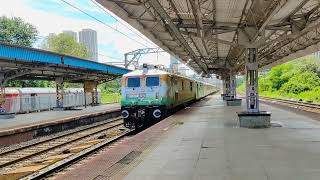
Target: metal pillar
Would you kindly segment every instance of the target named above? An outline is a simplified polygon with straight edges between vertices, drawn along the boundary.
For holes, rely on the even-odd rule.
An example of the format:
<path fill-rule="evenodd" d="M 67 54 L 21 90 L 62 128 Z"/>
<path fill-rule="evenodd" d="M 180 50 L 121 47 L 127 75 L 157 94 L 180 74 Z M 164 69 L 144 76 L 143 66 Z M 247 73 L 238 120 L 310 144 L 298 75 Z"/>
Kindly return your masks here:
<path fill-rule="evenodd" d="M 65 108 L 64 107 L 63 105 L 64 93 L 64 82 L 63 77 L 60 77 L 56 78 L 56 108 L 61 109 Z"/>
<path fill-rule="evenodd" d="M 230 96 L 230 79 L 228 78 L 226 78 L 225 83 L 225 90 L 226 92 L 224 93 L 228 96 Z"/>
<path fill-rule="evenodd" d="M 95 84 L 93 88 L 92 95 L 92 105 L 97 105 L 98 103 L 98 87 L 97 89 L 98 82 L 95 82 Z"/>
<path fill-rule="evenodd" d="M 230 72 L 230 81 L 229 79 L 230 83 L 230 93 L 231 99 L 236 99 L 236 80 L 235 76 L 232 71 L 231 69 Z"/>
<path fill-rule="evenodd" d="M 258 72 L 257 53 L 257 48 L 249 48 L 247 49 L 246 68 L 246 97 L 247 111 L 250 112 L 259 112 L 259 104 L 258 85 Z"/>
<path fill-rule="evenodd" d="M 226 81 L 224 80 L 222 80 L 222 94 L 224 94 L 225 96 L 226 92 Z"/>
<path fill-rule="evenodd" d="M 5 92 L 5 82 L 4 73 L 0 73 L 0 114 L 6 113 L 6 110 L 4 106 L 6 100 L 5 97 L 6 99 Z"/>

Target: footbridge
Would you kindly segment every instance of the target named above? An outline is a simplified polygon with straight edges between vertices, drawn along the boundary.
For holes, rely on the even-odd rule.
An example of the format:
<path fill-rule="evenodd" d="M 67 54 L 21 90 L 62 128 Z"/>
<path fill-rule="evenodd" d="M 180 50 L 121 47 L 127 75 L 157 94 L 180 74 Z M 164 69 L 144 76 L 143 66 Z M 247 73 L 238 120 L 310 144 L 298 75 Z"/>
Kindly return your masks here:
<path fill-rule="evenodd" d="M 259 113 L 258 78 L 258 70 L 276 65 L 314 52 L 319 51 L 320 33 L 320 6 L 319 1 L 315 0 L 203 0 L 97 0 L 101 5 L 118 16 L 138 30 L 164 50 L 177 57 L 195 71 L 205 76 L 216 75 L 224 81 L 224 94 L 226 98 L 235 99 L 235 75 L 240 73 L 247 75 L 246 91 L 247 109 L 248 113 Z"/>

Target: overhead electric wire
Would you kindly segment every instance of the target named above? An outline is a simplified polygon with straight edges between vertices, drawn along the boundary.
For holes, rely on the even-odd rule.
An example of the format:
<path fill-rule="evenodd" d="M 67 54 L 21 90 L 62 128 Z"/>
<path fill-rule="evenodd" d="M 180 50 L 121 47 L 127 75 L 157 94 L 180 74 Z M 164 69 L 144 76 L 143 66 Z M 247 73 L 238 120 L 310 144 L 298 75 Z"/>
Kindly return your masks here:
<path fill-rule="evenodd" d="M 124 59 L 116 57 L 111 56 L 104 54 L 98 53 L 98 55 L 99 55 L 110 58 L 111 59 L 124 61 Z"/>
<path fill-rule="evenodd" d="M 151 42 L 150 41 L 150 40 L 145 38 L 145 37 L 142 36 L 138 33 L 133 30 L 124 23 L 120 21 L 114 16 L 109 12 L 98 4 L 95 0 L 89 0 L 94 4 L 100 9 L 109 15 L 115 20 L 121 24 L 133 33 L 135 34 L 145 41 L 153 46 L 155 45 Z"/>
<path fill-rule="evenodd" d="M 81 12 L 91 18 L 99 22 L 100 23 L 101 23 L 109 28 L 110 28 L 116 31 L 130 39 L 147 48 L 149 48 L 148 46 L 143 43 L 140 42 L 135 39 L 132 38 L 126 34 L 111 26 L 103 21 L 102 21 L 94 16 L 88 13 L 76 6 L 64 0 L 59 0 L 61 1 L 73 8 Z"/>

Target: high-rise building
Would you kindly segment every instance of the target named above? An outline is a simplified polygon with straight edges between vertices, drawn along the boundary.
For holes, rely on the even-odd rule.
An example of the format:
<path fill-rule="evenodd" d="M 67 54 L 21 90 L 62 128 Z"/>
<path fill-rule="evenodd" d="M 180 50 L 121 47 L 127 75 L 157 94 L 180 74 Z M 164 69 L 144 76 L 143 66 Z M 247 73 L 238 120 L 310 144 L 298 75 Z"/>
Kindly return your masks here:
<path fill-rule="evenodd" d="M 64 30 L 63 33 L 67 34 L 73 37 L 75 41 L 78 41 L 77 34 L 77 32 L 72 31 L 68 30 Z"/>
<path fill-rule="evenodd" d="M 98 61 L 98 53 L 97 36 L 97 32 L 91 29 L 83 29 L 83 30 L 79 32 L 79 42 L 85 45 L 89 51 L 90 54 L 92 58 L 90 58 L 94 61 Z"/>

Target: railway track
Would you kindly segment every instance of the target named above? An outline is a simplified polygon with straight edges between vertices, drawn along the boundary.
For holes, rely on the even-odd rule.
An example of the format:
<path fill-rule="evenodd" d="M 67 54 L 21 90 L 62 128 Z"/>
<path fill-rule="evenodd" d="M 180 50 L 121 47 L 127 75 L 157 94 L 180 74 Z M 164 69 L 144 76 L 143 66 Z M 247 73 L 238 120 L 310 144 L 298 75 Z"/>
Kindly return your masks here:
<path fill-rule="evenodd" d="M 259 97 L 263 100 L 270 101 L 276 103 L 285 104 L 290 106 L 294 108 L 301 109 L 307 111 L 318 113 L 320 113 L 320 104 L 310 103 L 305 102 L 297 101 L 282 99 L 266 97 Z"/>
<path fill-rule="evenodd" d="M 121 117 L 112 119 L 82 128 L 80 128 L 74 131 L 62 134 L 43 140 L 34 143 L 0 152 L 0 179 L 19 179 L 24 177 L 27 179 L 32 179 L 42 177 L 48 175 L 48 173 L 52 172 L 85 156 L 107 145 L 128 134 L 130 131 L 124 128 L 123 127 L 123 122 Z"/>

